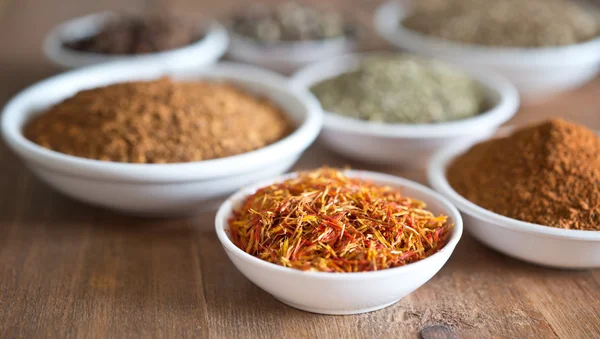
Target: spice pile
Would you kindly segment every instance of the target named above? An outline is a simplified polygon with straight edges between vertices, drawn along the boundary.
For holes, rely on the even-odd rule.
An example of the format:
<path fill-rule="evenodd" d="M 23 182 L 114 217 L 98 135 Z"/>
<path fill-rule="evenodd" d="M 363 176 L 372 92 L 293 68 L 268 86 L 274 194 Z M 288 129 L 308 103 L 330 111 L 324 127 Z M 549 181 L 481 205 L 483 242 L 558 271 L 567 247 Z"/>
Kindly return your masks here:
<path fill-rule="evenodd" d="M 508 217 L 547 226 L 569 229 L 600 231 L 600 138 L 592 131 L 584 127 L 563 120 L 555 119 L 539 125 L 519 130 L 509 137 L 487 141 L 477 145 L 455 160 L 448 169 L 448 178 L 452 186 L 458 193 L 479 206 Z"/>
<path fill-rule="evenodd" d="M 287 1 L 272 7 L 264 6 L 254 6 L 233 17 L 231 21 L 231 29 L 238 34 L 265 43 L 269 43 L 285 41 L 304 41 L 346 37 L 352 37 L 357 33 L 354 26 L 344 22 L 342 16 L 337 13 L 329 11 L 323 11 L 313 8 L 304 6 L 292 1 Z"/>
<path fill-rule="evenodd" d="M 116 55 L 130 55 L 150 53 L 165 51 L 183 47 L 201 39 L 203 35 L 200 31 L 197 23 L 169 14 L 150 14 L 142 16 L 120 15 L 108 21 L 97 34 L 78 40 L 65 42 L 65 47 L 82 52 Z"/>
<path fill-rule="evenodd" d="M 291 179 L 262 188 L 248 198 L 235 211 L 229 222 L 232 241 L 241 249 L 250 254 L 266 261 L 295 269 L 328 272 L 349 272 L 372 271 L 396 267 L 421 260 L 439 251 L 446 244 L 452 226 L 444 215 L 436 216 L 426 210 L 425 203 L 404 196 L 397 190 L 360 179 L 347 177 L 344 173 L 334 169 L 322 168 L 309 172 L 301 172 L 297 178 Z"/>
<path fill-rule="evenodd" d="M 341 115 L 364 120 L 389 123 L 423 124 L 444 122 L 468 118 L 481 112 L 484 101 L 484 96 L 478 84 L 465 73 L 442 62 L 410 56 L 374 56 L 365 58 L 356 69 L 315 85 L 311 89 L 326 110 Z"/>
<path fill-rule="evenodd" d="M 24 135 L 32 141 L 48 149 L 80 157 L 119 162 L 144 163 L 172 163 L 197 161 L 224 157 L 238 154 L 261 148 L 282 138 L 289 132 L 290 127 L 283 113 L 269 101 L 251 96 L 229 84 L 208 82 L 175 82 L 168 78 L 153 81 L 122 83 L 80 92 L 51 108 L 45 113 L 35 118 L 25 126 Z"/>
<path fill-rule="evenodd" d="M 401 22 L 404 27 L 428 35 L 448 40 L 471 44 L 504 47 L 544 47 L 576 44 L 596 38 L 600 35 L 600 17 L 596 11 L 591 11 L 576 1 L 563 0 L 419 0 L 412 2 L 411 14 Z"/>

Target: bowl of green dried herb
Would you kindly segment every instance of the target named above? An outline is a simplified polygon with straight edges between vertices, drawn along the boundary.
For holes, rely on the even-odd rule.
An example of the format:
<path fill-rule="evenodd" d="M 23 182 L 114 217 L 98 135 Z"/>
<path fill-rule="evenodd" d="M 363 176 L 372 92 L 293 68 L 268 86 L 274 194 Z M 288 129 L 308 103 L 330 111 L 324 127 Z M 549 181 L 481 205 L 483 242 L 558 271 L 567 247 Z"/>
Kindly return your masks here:
<path fill-rule="evenodd" d="M 375 29 L 382 38 L 398 49 L 431 56 L 460 64 L 474 65 L 493 69 L 507 78 L 517 87 L 525 103 L 536 103 L 550 97 L 554 94 L 578 87 L 594 78 L 600 70 L 600 9 L 592 4 L 578 1 L 548 0 L 499 0 L 495 1 L 479 0 L 397 0 L 384 3 L 376 10 L 373 18 Z"/>
<path fill-rule="evenodd" d="M 399 164 L 411 166 L 422 166 L 434 151 L 450 142 L 461 140 L 487 137 L 516 113 L 519 102 L 518 93 L 512 84 L 502 77 L 486 70 L 472 68 L 464 69 L 431 59 L 407 54 L 385 53 L 368 53 L 342 56 L 308 66 L 294 75 L 291 80 L 293 86 L 311 89 L 321 103 L 325 112 L 324 126 L 321 136 L 322 142 L 334 151 L 351 158 L 377 164 Z"/>

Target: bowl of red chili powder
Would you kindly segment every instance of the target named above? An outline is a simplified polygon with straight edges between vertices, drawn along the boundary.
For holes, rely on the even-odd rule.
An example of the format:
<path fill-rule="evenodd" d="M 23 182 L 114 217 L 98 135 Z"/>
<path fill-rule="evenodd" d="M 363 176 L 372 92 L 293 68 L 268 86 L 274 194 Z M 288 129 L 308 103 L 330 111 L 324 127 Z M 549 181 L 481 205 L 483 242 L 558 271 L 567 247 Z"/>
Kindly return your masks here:
<path fill-rule="evenodd" d="M 516 130 L 511 134 L 478 143 L 466 142 L 453 144 L 439 151 L 431 160 L 428 170 L 428 176 L 431 186 L 445 196 L 462 212 L 467 228 L 472 235 L 488 246 L 510 256 L 536 264 L 560 268 L 572 268 L 579 269 L 600 267 L 600 139 L 596 133 L 583 126 L 560 119 L 554 119 Z"/>
<path fill-rule="evenodd" d="M 310 312 L 325 314 L 353 314 L 373 311 L 392 305 L 430 280 L 448 260 L 462 235 L 462 220 L 458 211 L 447 200 L 430 189 L 406 179 L 373 172 L 322 168 L 316 170 L 289 174 L 244 188 L 224 202 L 217 213 L 215 222 L 217 235 L 233 264 L 251 281 L 287 305 Z"/>

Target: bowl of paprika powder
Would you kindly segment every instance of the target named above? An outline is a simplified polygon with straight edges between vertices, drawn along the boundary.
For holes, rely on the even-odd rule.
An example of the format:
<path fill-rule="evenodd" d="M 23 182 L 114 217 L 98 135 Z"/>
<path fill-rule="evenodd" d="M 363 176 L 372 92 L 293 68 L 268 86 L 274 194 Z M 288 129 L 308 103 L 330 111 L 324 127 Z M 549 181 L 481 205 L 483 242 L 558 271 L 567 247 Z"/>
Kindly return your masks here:
<path fill-rule="evenodd" d="M 600 139 L 596 133 L 582 126 L 560 119 L 553 119 L 542 123 L 517 130 L 507 136 L 500 136 L 480 143 L 466 142 L 452 144 L 436 153 L 429 163 L 428 178 L 431 186 L 445 196 L 462 212 L 467 230 L 476 238 L 488 246 L 510 256 L 539 265 L 561 268 L 580 269 L 600 267 Z"/>

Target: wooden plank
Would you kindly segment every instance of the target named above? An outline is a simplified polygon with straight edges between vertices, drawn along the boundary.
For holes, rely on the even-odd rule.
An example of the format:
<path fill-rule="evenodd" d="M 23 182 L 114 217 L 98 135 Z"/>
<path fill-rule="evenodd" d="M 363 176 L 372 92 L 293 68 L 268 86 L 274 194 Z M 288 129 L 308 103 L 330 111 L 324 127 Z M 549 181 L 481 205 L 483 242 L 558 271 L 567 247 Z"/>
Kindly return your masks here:
<path fill-rule="evenodd" d="M 510 273 L 513 279 L 549 323 L 560 338 L 592 338 L 600 336 L 600 299 L 598 298 L 600 286 L 590 271 L 582 271 L 556 270 L 525 265 L 516 266 Z"/>
<path fill-rule="evenodd" d="M 153 221 L 141 220 L 110 214 L 105 211 L 81 205 L 48 190 L 38 182 L 30 186 L 23 213 L 17 216 L 19 232 L 14 232 L 0 254 L 0 277 L 7 277 L 7 271 L 13 272 L 13 282 L 1 279 L 2 290 L 9 292 L 1 299 L 9 302 L 0 309 L 0 316 L 4 323 L 13 323 L 12 329 L 19 329 L 21 336 L 31 338 L 41 336 L 72 338 L 91 337 L 121 337 L 122 333 L 137 334 L 141 336 L 170 335 L 177 337 L 203 336 L 208 332 L 206 306 L 204 302 L 200 267 L 194 257 L 193 227 L 188 221 L 161 222 L 155 229 Z M 11 337 L 7 334 L 0 337 Z"/>

